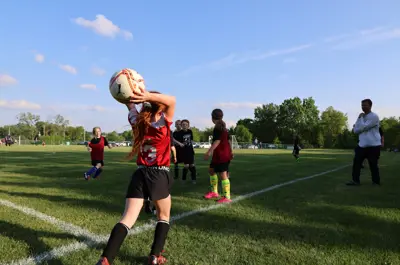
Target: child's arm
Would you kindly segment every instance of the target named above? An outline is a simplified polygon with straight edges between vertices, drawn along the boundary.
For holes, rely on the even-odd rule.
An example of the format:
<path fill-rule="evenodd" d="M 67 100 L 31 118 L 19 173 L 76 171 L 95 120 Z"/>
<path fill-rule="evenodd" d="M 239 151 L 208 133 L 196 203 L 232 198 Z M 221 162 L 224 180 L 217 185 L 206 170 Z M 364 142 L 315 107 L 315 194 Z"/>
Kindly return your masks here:
<path fill-rule="evenodd" d="M 139 94 L 137 94 L 131 99 L 131 103 L 137 103 L 135 104 L 146 102 L 153 102 L 161 104 L 163 104 L 165 107 L 164 113 L 167 120 L 172 121 L 174 115 L 176 102 L 176 98 L 174 96 L 170 96 L 165 94 L 161 94 L 153 93 L 146 91 L 143 92 Z"/>
<path fill-rule="evenodd" d="M 114 148 L 113 147 L 104 136 L 104 145 L 108 147 L 110 149 Z"/>
<path fill-rule="evenodd" d="M 173 156 L 174 163 L 178 162 L 177 161 L 176 150 L 175 146 L 171 146 L 171 149 Z"/>
<path fill-rule="evenodd" d="M 87 149 L 90 153 L 92 151 L 91 144 L 90 140 L 87 145 Z"/>

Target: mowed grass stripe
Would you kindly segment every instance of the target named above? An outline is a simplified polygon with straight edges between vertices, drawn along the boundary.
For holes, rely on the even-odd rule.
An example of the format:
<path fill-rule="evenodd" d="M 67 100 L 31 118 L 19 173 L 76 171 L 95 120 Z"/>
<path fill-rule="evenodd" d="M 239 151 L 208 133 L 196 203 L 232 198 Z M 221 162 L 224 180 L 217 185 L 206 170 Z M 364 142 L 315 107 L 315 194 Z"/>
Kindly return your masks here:
<path fill-rule="evenodd" d="M 41 254 L 41 255 L 9 263 L 9 265 L 29 264 L 33 264 L 61 257 L 80 250 L 90 247 L 93 247 L 101 242 L 85 241 L 80 244 L 76 243 L 72 244 Z M 308 180 L 314 178 L 331 173 L 338 171 L 344 168 L 348 167 L 348 165 L 344 165 L 334 169 L 316 174 L 306 177 L 293 180 L 276 185 L 257 191 L 239 196 L 234 199 L 231 204 L 256 196 L 261 194 L 267 192 L 289 185 L 302 181 Z M 171 222 L 175 222 L 182 219 L 202 213 L 210 211 L 230 205 L 230 204 L 215 204 L 210 206 L 206 207 L 199 208 L 194 210 L 176 215 L 171 218 Z M 154 222 L 152 222 L 143 226 L 135 227 L 130 233 L 130 235 L 134 235 L 145 232 L 149 230 L 154 228 Z M 108 238 L 104 238 L 103 242 L 100 243 L 105 243 Z"/>

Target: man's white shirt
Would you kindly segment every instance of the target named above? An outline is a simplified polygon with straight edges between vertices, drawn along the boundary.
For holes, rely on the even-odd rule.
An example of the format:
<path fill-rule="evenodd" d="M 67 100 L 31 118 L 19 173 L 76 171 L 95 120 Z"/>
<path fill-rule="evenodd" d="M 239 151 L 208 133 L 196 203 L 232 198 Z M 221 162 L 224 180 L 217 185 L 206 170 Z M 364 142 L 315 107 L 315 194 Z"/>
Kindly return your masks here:
<path fill-rule="evenodd" d="M 381 137 L 379 132 L 380 122 L 379 118 L 377 114 L 373 112 L 370 112 L 362 117 L 358 118 L 355 124 L 353 129 L 354 133 L 358 134 L 359 136 L 359 146 L 361 147 L 365 147 L 380 146 L 381 144 Z"/>

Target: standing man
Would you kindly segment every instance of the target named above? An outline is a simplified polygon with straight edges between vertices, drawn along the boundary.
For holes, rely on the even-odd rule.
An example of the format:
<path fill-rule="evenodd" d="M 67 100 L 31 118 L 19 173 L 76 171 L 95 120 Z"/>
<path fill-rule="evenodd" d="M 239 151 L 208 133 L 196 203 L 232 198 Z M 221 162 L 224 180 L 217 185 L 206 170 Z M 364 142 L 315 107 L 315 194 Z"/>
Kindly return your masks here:
<path fill-rule="evenodd" d="M 352 177 L 352 181 L 348 182 L 347 185 L 352 186 L 360 185 L 360 173 L 362 165 L 363 160 L 367 159 L 370 166 L 370 170 L 373 184 L 380 185 L 380 177 L 378 165 L 378 160 L 380 156 L 381 142 L 381 136 L 379 130 L 380 125 L 380 121 L 378 115 L 371 111 L 372 107 L 372 101 L 369 99 L 364 99 L 361 103 L 363 112 L 359 116 L 355 124 L 353 129 L 354 133 L 359 134 L 359 143 L 355 150 L 355 154 L 353 162 Z"/>

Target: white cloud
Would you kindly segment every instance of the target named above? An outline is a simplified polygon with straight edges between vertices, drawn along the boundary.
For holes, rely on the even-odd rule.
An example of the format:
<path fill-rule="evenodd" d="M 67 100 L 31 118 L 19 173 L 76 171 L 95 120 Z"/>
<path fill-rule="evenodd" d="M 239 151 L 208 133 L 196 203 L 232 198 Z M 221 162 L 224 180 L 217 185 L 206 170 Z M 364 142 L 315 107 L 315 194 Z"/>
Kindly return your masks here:
<path fill-rule="evenodd" d="M 339 36 L 328 38 L 329 41 L 324 40 L 328 42 L 335 43 L 332 48 L 335 50 L 345 50 L 359 47 L 360 46 L 373 43 L 393 40 L 394 39 L 400 39 L 400 28 L 394 28 L 388 29 L 384 27 L 376 27 L 374 28 L 361 30 L 355 33 L 351 34 L 344 34 Z"/>
<path fill-rule="evenodd" d="M 96 85 L 94 84 L 81 84 L 80 87 L 84 89 L 95 90 L 97 89 Z"/>
<path fill-rule="evenodd" d="M 107 110 L 107 109 L 101 106 L 96 105 L 94 106 L 90 106 L 86 107 L 86 110 L 91 111 L 99 112 L 103 112 Z"/>
<path fill-rule="evenodd" d="M 257 107 L 262 105 L 262 103 L 248 102 L 221 102 L 223 103 L 218 103 L 214 106 L 221 108 L 232 109 L 242 109 L 247 108 L 254 109 Z"/>
<path fill-rule="evenodd" d="M 106 71 L 103 69 L 95 66 L 93 67 L 92 67 L 91 71 L 94 75 L 101 76 L 105 75 Z"/>
<path fill-rule="evenodd" d="M 64 65 L 60 64 L 59 67 L 63 70 L 69 73 L 76 75 L 77 73 L 77 69 L 74 67 L 70 65 Z"/>
<path fill-rule="evenodd" d="M 14 85 L 18 83 L 18 80 L 15 78 L 9 75 L 5 74 L 0 74 L 0 87 L 2 87 Z"/>
<path fill-rule="evenodd" d="M 96 34 L 111 38 L 115 38 L 118 35 L 120 35 L 127 40 L 131 40 L 133 38 L 133 34 L 130 32 L 126 30 L 121 29 L 120 27 L 114 24 L 111 20 L 107 19 L 104 15 L 98 14 L 97 16 L 96 14 L 96 19 L 91 21 L 81 17 L 73 19 L 73 22 L 83 27 L 93 30 Z"/>
<path fill-rule="evenodd" d="M 36 62 L 41 63 L 43 63 L 45 59 L 44 55 L 39 53 L 35 54 L 35 58 L 34 56 Z"/>
<path fill-rule="evenodd" d="M 303 45 L 297 46 L 286 49 L 276 50 L 266 52 L 252 51 L 246 52 L 241 54 L 233 53 L 223 58 L 205 64 L 193 66 L 177 75 L 184 75 L 203 70 L 211 70 L 215 71 L 219 70 L 236 65 L 245 63 L 251 61 L 257 61 L 264 60 L 271 57 L 289 54 L 295 53 L 312 47 L 312 44 L 307 44 Z"/>
<path fill-rule="evenodd" d="M 6 109 L 10 109 L 29 110 L 37 110 L 41 109 L 41 106 L 38 104 L 26 101 L 27 100 L 14 100 L 10 101 L 4 100 L 0 100 L 0 108 Z"/>

